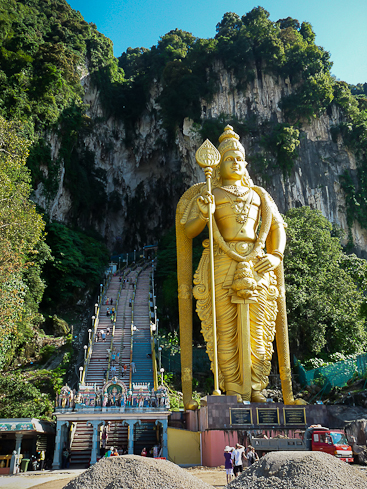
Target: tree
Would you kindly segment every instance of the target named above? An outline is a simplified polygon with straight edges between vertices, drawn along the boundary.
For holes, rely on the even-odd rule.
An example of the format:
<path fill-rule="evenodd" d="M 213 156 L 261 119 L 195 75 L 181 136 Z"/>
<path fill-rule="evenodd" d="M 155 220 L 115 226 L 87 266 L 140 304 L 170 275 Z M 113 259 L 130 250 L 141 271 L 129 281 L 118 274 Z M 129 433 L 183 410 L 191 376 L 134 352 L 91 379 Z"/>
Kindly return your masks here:
<path fill-rule="evenodd" d="M 24 302 L 28 291 L 26 272 L 30 281 L 30 274 L 29 270 L 34 264 L 32 257 L 38 254 L 37 247 L 42 238 L 44 223 L 41 216 L 37 213 L 34 203 L 29 199 L 32 189 L 30 183 L 30 172 L 26 165 L 30 142 L 25 139 L 21 133 L 22 128 L 15 122 L 8 122 L 0 116 L 0 368 L 4 365 L 6 355 L 11 345 L 11 337 L 16 335 L 18 323 L 22 321 L 25 310 Z"/>
<path fill-rule="evenodd" d="M 216 29 L 217 35 L 216 33 L 216 38 L 222 37 L 229 38 L 237 34 L 239 30 L 243 24 L 240 17 L 236 14 L 232 12 L 225 13 L 221 22 L 217 24 Z"/>
<path fill-rule="evenodd" d="M 335 352 L 348 353 L 360 352 L 365 346 L 367 339 L 365 327 L 366 316 L 364 295 L 366 282 L 358 279 L 362 272 L 366 275 L 366 262 L 350 258 L 343 252 L 339 238 L 332 235 L 332 226 L 320 212 L 306 207 L 289 210 L 285 218 L 288 225 L 287 234 L 287 245 L 284 259 L 290 341 L 292 350 L 299 358 L 307 358 L 322 353 L 327 356 Z"/>
<path fill-rule="evenodd" d="M 42 372 L 46 372 L 44 379 L 47 384 L 51 384 L 51 377 L 47 371 L 41 371 L 33 377 L 16 373 L 0 378 L 0 417 L 5 418 L 41 418 L 51 419 L 53 408 L 53 400 L 55 396 L 55 392 L 51 385 L 44 386 L 42 381 Z"/>

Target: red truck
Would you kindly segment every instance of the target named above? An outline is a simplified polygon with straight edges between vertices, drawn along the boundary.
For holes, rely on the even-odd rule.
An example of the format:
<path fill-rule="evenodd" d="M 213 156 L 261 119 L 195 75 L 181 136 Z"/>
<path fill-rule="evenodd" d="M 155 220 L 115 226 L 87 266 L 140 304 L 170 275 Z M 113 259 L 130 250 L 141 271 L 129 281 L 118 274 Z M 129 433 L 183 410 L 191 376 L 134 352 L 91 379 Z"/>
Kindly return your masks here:
<path fill-rule="evenodd" d="M 320 425 L 313 425 L 306 429 L 303 439 L 299 438 L 273 438 L 269 439 L 265 437 L 251 437 L 250 441 L 255 450 L 261 454 L 264 452 L 277 451 L 320 451 L 327 453 L 336 457 L 343 461 L 350 463 L 354 461 L 352 449 L 349 444 L 343 431 L 341 430 L 331 430 Z"/>

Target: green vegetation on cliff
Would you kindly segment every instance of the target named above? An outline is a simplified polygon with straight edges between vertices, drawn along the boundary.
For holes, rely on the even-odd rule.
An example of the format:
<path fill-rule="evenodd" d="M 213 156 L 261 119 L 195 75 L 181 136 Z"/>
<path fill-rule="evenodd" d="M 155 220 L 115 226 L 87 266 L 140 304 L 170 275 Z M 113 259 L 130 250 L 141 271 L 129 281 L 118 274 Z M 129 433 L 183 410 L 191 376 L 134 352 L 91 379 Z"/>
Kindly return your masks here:
<path fill-rule="evenodd" d="M 31 187 L 30 182 L 30 172 L 26 166 L 26 160 L 28 155 L 29 143 L 21 134 L 21 128 L 18 124 L 7 122 L 0 116 L 0 270 L 0 367 L 2 369 L 14 352 L 14 349 L 19 342 L 26 339 L 33 326 L 37 326 L 41 319 L 38 313 L 38 305 L 42 297 L 45 284 L 41 277 L 41 267 L 49 257 L 49 249 L 43 241 L 44 222 L 41 217 L 36 211 L 35 206 L 30 200 Z"/>
<path fill-rule="evenodd" d="M 73 353 L 67 323 L 56 316 L 55 312 L 64 313 L 89 291 L 98 283 L 108 258 L 108 253 L 104 245 L 99 241 L 59 223 L 45 223 L 30 198 L 32 190 L 30 170 L 25 166 L 31 142 L 24 136 L 24 125 L 7 121 L 0 116 L 0 332 L 0 364 L 3 374 L 0 384 L 0 417 L 51 417 L 54 395 L 61 386 Z M 52 359 L 53 364 L 50 370 L 40 367 L 48 365 Z M 45 321 L 41 311 L 48 316 Z M 43 331 L 48 330 L 50 337 Z"/>
<path fill-rule="evenodd" d="M 209 102 L 218 89 L 218 71 L 222 66 L 232 74 L 230 90 L 246 90 L 250 82 L 266 73 L 285 81 L 287 87 L 280 105 L 286 119 L 282 124 L 272 120 L 259 123 L 254 116 L 237 122 L 237 130 L 241 136 L 251 134 L 257 153 L 252 154 L 252 161 L 264 178 L 278 167 L 286 176 L 291 173 L 300 143 L 302 123 L 331 109 L 331 102 L 336 103 L 342 110 L 344 122 L 334 129 L 334 137 L 341 135 L 345 143 L 357 153 L 359 168 L 357 172 L 344 174 L 342 184 L 347 196 L 349 224 L 356 218 L 365 228 L 365 188 L 366 104 L 364 85 L 352 88 L 354 96 L 346 84 L 334 80 L 330 74 L 331 63 L 328 52 L 315 44 L 315 35 L 310 24 L 289 17 L 272 22 L 266 9 L 257 7 L 241 17 L 228 11 L 217 25 L 217 33 L 214 39 L 200 39 L 188 32 L 175 29 L 162 36 L 156 45 L 149 48 L 128 48 L 117 61 L 112 54 L 112 43 L 87 22 L 63 0 L 0 0 L 0 21 L 2 28 L 0 39 L 0 114 L 7 118 L 14 118 L 25 121 L 33 140 L 29 161 L 34 185 L 42 183 L 45 195 L 50 199 L 56 194 L 60 167 L 65 164 L 65 182 L 74 203 L 72 221 L 74 225 L 87 227 L 92 215 L 97 221 L 107 208 L 103 188 L 106 176 L 95 168 L 94 155 L 83 148 L 82 137 L 92 130 L 94 121 L 86 119 L 81 80 L 90 74 L 91 81 L 99 88 L 106 116 L 112 115 L 125 121 L 126 141 L 133 144 L 136 134 L 136 123 L 151 104 L 151 89 L 158 84 L 161 89 L 156 108 L 151 110 L 151 115 L 161 119 L 172 144 L 176 129 L 188 117 L 195 121 L 210 139 L 216 140 L 208 129 L 215 126 L 217 120 L 206 114 L 205 101 Z M 58 157 L 52 161 L 48 135 L 57 132 L 62 139 Z M 233 116 L 225 113 L 220 119 L 228 123 Z M 74 185 L 80 179 L 88 184 Z M 97 203 L 95 190 L 99 190 Z"/>
<path fill-rule="evenodd" d="M 72 9 L 65 0 L 0 0 L 0 23 L 1 27 L 0 42 L 0 98 L 1 102 L 0 111 L 1 115 L 26 122 L 30 127 L 33 122 L 37 129 L 57 123 L 61 113 L 73 103 L 83 104 L 82 98 L 83 90 L 79 80 L 89 71 L 98 79 L 101 75 L 100 70 L 110 73 L 110 79 L 118 70 L 112 52 L 112 42 L 96 30 L 96 25 L 85 22 L 80 13 Z"/>

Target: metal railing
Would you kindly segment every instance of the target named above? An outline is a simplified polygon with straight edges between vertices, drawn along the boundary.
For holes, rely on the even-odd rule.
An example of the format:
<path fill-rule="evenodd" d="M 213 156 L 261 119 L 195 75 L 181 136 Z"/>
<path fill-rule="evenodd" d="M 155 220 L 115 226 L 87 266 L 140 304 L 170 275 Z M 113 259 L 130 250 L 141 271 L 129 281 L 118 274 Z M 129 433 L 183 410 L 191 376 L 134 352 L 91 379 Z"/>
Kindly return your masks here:
<path fill-rule="evenodd" d="M 87 376 L 88 368 L 93 352 L 93 346 L 95 342 L 95 338 L 98 327 L 101 307 L 104 302 L 105 298 L 107 292 L 113 276 L 113 272 L 111 268 L 109 273 L 101 286 L 100 293 L 98 297 L 98 301 L 95 306 L 95 314 L 92 318 L 92 334 L 90 335 L 88 347 L 85 360 L 84 362 L 82 378 L 81 379 L 81 384 L 84 385 Z M 116 315 L 117 313 L 117 304 L 116 306 Z M 119 295 L 121 291 L 121 285 L 120 288 Z M 125 274 L 125 270 L 123 269 Z"/>

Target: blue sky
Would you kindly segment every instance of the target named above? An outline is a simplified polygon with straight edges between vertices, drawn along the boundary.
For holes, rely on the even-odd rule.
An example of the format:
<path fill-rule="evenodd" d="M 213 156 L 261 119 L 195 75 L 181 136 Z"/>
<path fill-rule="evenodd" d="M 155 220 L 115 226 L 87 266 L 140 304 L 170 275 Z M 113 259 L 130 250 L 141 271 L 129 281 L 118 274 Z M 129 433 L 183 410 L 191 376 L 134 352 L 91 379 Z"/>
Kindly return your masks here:
<path fill-rule="evenodd" d="M 271 20 L 275 21 L 281 18 L 292 17 L 300 22 L 305 21 L 310 22 L 316 35 L 316 43 L 331 53 L 331 59 L 334 63 L 332 73 L 338 78 L 352 84 L 367 82 L 367 63 L 366 59 L 367 37 L 367 0 L 264 0 L 260 3 L 244 0 L 230 0 L 226 2 L 214 0 L 137 0 L 68 0 L 71 7 L 80 11 L 86 21 L 95 23 L 100 31 L 114 42 L 114 53 L 117 57 L 129 47 L 150 47 L 158 42 L 159 38 L 171 30 L 176 28 L 191 32 L 194 36 L 204 38 L 214 37 L 216 24 L 221 21 L 225 12 L 236 12 L 240 17 L 259 4 L 269 11 Z"/>

